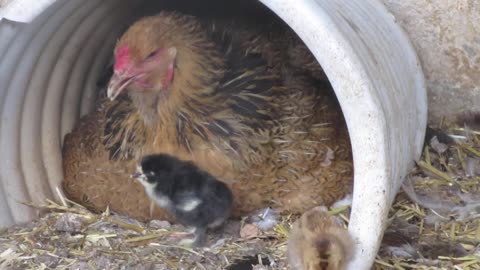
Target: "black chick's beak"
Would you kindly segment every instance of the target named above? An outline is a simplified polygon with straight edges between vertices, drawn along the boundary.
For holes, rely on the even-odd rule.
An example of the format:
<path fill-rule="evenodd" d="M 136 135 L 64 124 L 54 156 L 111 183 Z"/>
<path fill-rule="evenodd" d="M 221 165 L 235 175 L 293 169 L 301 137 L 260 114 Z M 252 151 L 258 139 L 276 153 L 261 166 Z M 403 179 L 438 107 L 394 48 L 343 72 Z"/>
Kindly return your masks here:
<path fill-rule="evenodd" d="M 134 172 L 130 177 L 135 179 L 139 179 L 142 175 L 142 173 L 137 171 L 138 172 Z"/>

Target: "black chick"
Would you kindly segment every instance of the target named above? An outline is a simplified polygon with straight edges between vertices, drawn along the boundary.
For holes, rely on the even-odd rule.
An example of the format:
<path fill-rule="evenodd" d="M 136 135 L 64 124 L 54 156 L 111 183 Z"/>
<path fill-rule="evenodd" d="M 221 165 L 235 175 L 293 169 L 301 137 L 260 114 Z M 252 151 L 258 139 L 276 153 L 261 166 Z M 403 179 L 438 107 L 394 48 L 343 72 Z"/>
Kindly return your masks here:
<path fill-rule="evenodd" d="M 173 215 L 177 221 L 186 226 L 193 228 L 194 238 L 182 241 L 182 245 L 188 244 L 196 247 L 204 245 L 206 238 L 206 234 L 207 228 L 214 229 L 220 227 L 229 216 L 231 211 L 233 200 L 233 196 L 231 191 L 226 184 L 218 180 L 189 161 L 183 161 L 167 154 L 157 154 L 144 156 L 132 177 L 140 181 L 143 185 L 148 196 L 160 207 L 165 209 Z"/>

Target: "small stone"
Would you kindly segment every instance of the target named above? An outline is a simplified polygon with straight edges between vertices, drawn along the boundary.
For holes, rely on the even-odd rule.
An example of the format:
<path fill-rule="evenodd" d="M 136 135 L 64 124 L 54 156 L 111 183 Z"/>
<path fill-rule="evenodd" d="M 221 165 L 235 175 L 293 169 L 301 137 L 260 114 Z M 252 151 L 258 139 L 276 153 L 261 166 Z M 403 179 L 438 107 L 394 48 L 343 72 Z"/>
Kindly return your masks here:
<path fill-rule="evenodd" d="M 184 259 L 184 263 L 188 265 L 195 265 L 197 261 L 198 262 L 202 261 L 203 258 L 201 256 L 197 255 L 194 255 L 190 256 L 186 256 L 182 259 Z"/>
<path fill-rule="evenodd" d="M 55 253 L 55 255 L 59 256 L 60 257 L 68 257 L 69 253 L 67 249 L 57 249 Z"/>
<path fill-rule="evenodd" d="M 88 264 L 87 262 L 79 261 L 80 262 L 75 262 L 74 264 L 70 266 L 70 269 L 81 270 L 91 270 L 91 268 Z"/>
<path fill-rule="evenodd" d="M 156 250 L 158 249 L 154 248 L 148 247 L 150 248 L 146 248 L 138 249 L 134 253 L 141 257 L 145 257 L 152 254 L 156 252 Z"/>
<path fill-rule="evenodd" d="M 167 265 L 163 264 L 155 264 L 152 268 L 152 270 L 166 270 L 170 269 Z"/>
<path fill-rule="evenodd" d="M 111 258 L 107 256 L 102 255 L 102 256 L 95 258 L 93 264 L 96 268 L 97 269 L 114 269 L 114 265 L 115 266 Z"/>
<path fill-rule="evenodd" d="M 240 231 L 240 237 L 245 239 L 254 238 L 260 235 L 260 230 L 256 225 L 252 224 L 247 224 L 243 226 Z"/>
<path fill-rule="evenodd" d="M 120 266 L 120 270 L 150 270 L 154 267 L 153 266 L 152 264 L 137 264 L 135 265 L 123 265 L 121 268 Z"/>
<path fill-rule="evenodd" d="M 48 255 L 39 255 L 33 259 L 34 263 L 39 264 L 43 264 L 49 267 L 54 268 L 58 263 L 59 259 Z"/>
<path fill-rule="evenodd" d="M 83 219 L 81 216 L 71 213 L 66 213 L 60 217 L 54 225 L 55 230 L 63 232 L 75 233 L 80 231 L 82 229 L 83 223 Z"/>
<path fill-rule="evenodd" d="M 241 222 L 236 220 L 230 220 L 226 222 L 223 228 L 224 234 L 229 235 L 235 237 L 239 237 L 239 233 L 241 228 Z"/>
<path fill-rule="evenodd" d="M 254 265 L 252 268 L 252 270 L 268 270 L 269 268 L 267 266 L 261 265 Z"/>
<path fill-rule="evenodd" d="M 171 226 L 170 222 L 163 220 L 151 220 L 148 225 L 149 228 L 154 229 L 167 229 L 167 230 L 171 228 Z"/>

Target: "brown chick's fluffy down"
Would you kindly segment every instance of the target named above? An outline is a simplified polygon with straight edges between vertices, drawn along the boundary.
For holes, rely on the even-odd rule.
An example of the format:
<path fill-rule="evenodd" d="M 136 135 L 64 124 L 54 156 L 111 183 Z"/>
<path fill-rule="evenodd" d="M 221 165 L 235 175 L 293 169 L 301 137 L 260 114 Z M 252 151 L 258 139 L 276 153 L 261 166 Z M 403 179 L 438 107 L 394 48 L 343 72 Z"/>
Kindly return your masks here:
<path fill-rule="evenodd" d="M 119 40 L 114 51 L 115 71 L 110 82 L 108 94 L 113 101 L 103 103 L 99 118 L 104 122 L 94 134 L 103 138 L 95 138 L 78 128 L 66 139 L 87 142 L 91 140 L 102 144 L 95 151 L 96 161 L 76 153 L 76 144 L 66 142 L 64 151 L 66 192 L 74 198 L 88 197 L 94 208 L 103 208 L 108 200 L 111 209 L 123 214 L 148 217 L 149 211 L 143 202 L 147 196 L 137 184 L 111 170 L 109 175 L 104 174 L 101 186 L 95 176 L 82 174 L 83 170 L 93 172 L 100 165 L 111 168 L 123 167 L 120 163 L 154 153 L 166 153 L 183 160 L 189 160 L 218 179 L 225 179 L 234 194 L 234 216 L 269 206 L 300 213 L 317 205 L 329 205 L 352 191 L 352 164 L 351 149 L 345 123 L 328 81 L 321 80 L 321 68 L 312 68 L 311 55 L 300 62 L 291 55 L 295 53 L 306 55 L 309 49 L 301 49 L 298 41 L 292 43 L 290 30 L 279 31 L 274 34 L 265 34 L 260 27 L 250 27 L 231 22 L 202 21 L 194 17 L 168 12 L 163 12 L 155 16 L 144 18 L 132 25 Z M 131 204 L 119 203 L 127 195 Z M 80 171 L 78 164 L 84 164 Z"/>
<path fill-rule="evenodd" d="M 347 230 L 341 226 L 341 224 L 327 213 L 325 207 L 315 207 L 302 215 L 294 224 L 289 237 L 288 248 L 288 261 L 293 270 L 341 270 L 346 269 L 347 264 L 353 255 L 353 242 Z"/>

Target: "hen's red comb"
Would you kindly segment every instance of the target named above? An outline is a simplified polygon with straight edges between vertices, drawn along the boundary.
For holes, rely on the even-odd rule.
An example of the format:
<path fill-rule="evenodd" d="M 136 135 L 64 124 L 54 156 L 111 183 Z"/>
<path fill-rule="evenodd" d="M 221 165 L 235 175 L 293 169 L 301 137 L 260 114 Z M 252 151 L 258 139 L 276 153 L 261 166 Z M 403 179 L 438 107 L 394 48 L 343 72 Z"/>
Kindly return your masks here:
<path fill-rule="evenodd" d="M 128 47 L 127 46 L 123 46 L 119 48 L 116 55 L 116 59 L 114 67 L 114 71 L 118 72 L 124 70 L 127 66 L 130 61 L 130 52 Z"/>

